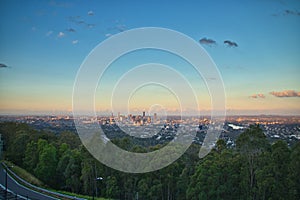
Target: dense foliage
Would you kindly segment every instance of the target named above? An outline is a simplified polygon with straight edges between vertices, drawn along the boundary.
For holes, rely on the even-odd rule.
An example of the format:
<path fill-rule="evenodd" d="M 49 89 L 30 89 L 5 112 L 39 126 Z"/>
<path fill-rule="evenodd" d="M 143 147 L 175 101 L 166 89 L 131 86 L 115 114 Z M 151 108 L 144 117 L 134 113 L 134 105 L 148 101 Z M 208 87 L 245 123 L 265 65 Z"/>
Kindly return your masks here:
<path fill-rule="evenodd" d="M 34 130 L 25 124 L 7 122 L 0 124 L 0 133 L 4 142 L 5 159 L 9 160 L 29 171 L 49 186 L 58 189 L 72 192 L 118 199 L 165 199 L 169 200 L 176 199 L 276 199 L 300 199 L 300 141 L 290 149 L 285 142 L 280 140 L 273 144 L 269 144 L 259 126 L 252 126 L 239 136 L 236 142 L 236 148 L 227 148 L 223 140 L 218 141 L 214 150 L 202 160 L 197 157 L 200 146 L 193 144 L 182 157 L 171 165 L 158 171 L 142 174 L 133 174 L 123 173 L 104 166 L 93 158 L 81 144 L 76 134 L 69 132 L 63 132 L 57 135 L 47 132 Z M 143 152 L 159 148 L 159 146 L 149 147 L 150 149 L 133 144 L 128 138 L 113 141 L 119 146 L 132 151 Z M 103 180 L 97 180 L 96 177 L 103 177 Z"/>

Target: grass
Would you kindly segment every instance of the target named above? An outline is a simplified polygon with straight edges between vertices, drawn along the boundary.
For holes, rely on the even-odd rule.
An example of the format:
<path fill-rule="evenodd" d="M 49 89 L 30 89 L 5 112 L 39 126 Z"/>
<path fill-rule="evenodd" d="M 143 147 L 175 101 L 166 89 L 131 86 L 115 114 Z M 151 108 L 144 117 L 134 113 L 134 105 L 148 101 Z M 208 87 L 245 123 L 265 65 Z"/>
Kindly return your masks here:
<path fill-rule="evenodd" d="M 51 191 L 57 192 L 63 194 L 69 195 L 71 196 L 75 196 L 79 198 L 83 198 L 88 200 L 92 200 L 92 198 L 93 197 L 84 195 L 76 194 L 71 192 L 56 190 L 51 189 Z M 95 198 L 97 197 L 93 198 L 96 200 L 107 200 L 109 199 L 99 197 Z"/>
<path fill-rule="evenodd" d="M 44 187 L 44 185 L 41 181 L 31 174 L 25 170 L 16 165 L 15 165 L 12 163 L 8 161 L 3 161 L 9 168 L 11 170 L 21 178 L 25 180 L 31 184 L 32 184 L 39 187 Z"/>

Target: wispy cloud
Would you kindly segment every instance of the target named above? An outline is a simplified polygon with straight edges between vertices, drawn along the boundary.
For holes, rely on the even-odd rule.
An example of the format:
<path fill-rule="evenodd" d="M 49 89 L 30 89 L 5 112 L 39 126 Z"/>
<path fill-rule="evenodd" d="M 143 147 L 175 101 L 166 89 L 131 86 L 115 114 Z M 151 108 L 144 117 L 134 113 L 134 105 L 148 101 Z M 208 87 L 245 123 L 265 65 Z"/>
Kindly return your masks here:
<path fill-rule="evenodd" d="M 71 6 L 72 4 L 71 3 L 63 2 L 62 2 L 51 0 L 49 3 L 50 6 L 58 7 L 67 8 Z"/>
<path fill-rule="evenodd" d="M 300 92 L 298 92 L 294 90 L 285 90 L 283 91 L 274 91 L 270 92 L 270 94 L 276 97 L 300 97 Z"/>
<path fill-rule="evenodd" d="M 226 45 L 229 47 L 238 47 L 238 44 L 235 42 L 229 40 L 225 40 L 224 43 Z"/>
<path fill-rule="evenodd" d="M 73 44 L 75 45 L 76 44 L 80 41 L 77 40 L 73 40 L 72 43 Z"/>
<path fill-rule="evenodd" d="M 288 9 L 281 11 L 282 12 L 272 14 L 272 16 L 276 16 L 274 17 L 281 16 L 291 16 L 289 15 L 296 16 L 300 16 L 300 12 L 297 10 L 293 10 Z"/>
<path fill-rule="evenodd" d="M 121 32 L 122 32 L 126 30 L 127 28 L 128 27 L 124 24 L 120 23 L 119 22 L 117 19 L 115 23 L 117 23 L 112 27 L 107 28 L 106 31 L 111 32 L 106 34 L 105 33 L 106 37 L 108 37 L 112 35 L 111 33 L 116 34 L 114 33 Z"/>
<path fill-rule="evenodd" d="M 76 32 L 76 30 L 72 28 L 68 28 L 67 30 L 66 28 L 66 31 L 71 32 Z"/>
<path fill-rule="evenodd" d="M 61 32 L 59 32 L 57 36 L 57 37 L 61 38 L 65 36 L 65 33 Z"/>
<path fill-rule="evenodd" d="M 0 68 L 8 68 L 8 66 L 4 64 L 0 63 Z"/>
<path fill-rule="evenodd" d="M 53 30 L 52 32 L 51 30 L 47 32 L 46 35 L 48 37 L 53 34 Z"/>
<path fill-rule="evenodd" d="M 69 21 L 76 24 L 77 25 L 84 25 L 87 23 L 81 18 L 82 17 L 78 15 L 76 16 L 69 16 L 68 19 Z"/>
<path fill-rule="evenodd" d="M 77 15 L 78 16 L 69 16 L 67 19 L 71 22 L 78 22 L 76 21 L 80 20 L 81 16 Z"/>
<path fill-rule="evenodd" d="M 297 10 L 292 10 L 286 9 L 285 11 L 284 9 L 283 15 L 291 15 L 300 16 L 300 12 Z"/>
<path fill-rule="evenodd" d="M 88 15 L 91 16 L 95 15 L 94 14 L 94 12 L 92 11 L 88 11 Z"/>
<path fill-rule="evenodd" d="M 118 24 L 120 25 L 116 25 L 116 29 L 121 32 L 125 31 L 126 29 L 126 25 L 122 24 Z"/>
<path fill-rule="evenodd" d="M 91 28 L 93 28 L 97 25 L 95 24 L 86 22 L 86 21 L 81 18 L 81 16 L 71 16 L 67 18 L 69 19 L 68 20 L 76 25 L 85 26 L 90 29 Z M 67 31 L 71 32 L 75 32 L 76 30 L 72 28 L 68 28 L 70 29 L 67 29 Z M 91 13 L 88 15 L 92 15 Z M 91 12 L 93 11 L 88 11 Z"/>
<path fill-rule="evenodd" d="M 205 38 L 203 38 L 199 40 L 200 44 L 209 45 L 209 46 L 214 45 L 216 45 L 217 44 L 215 40 L 204 37 Z"/>
<path fill-rule="evenodd" d="M 88 28 L 93 28 L 97 25 L 94 24 L 86 24 Z"/>
<path fill-rule="evenodd" d="M 254 94 L 248 97 L 256 99 L 259 98 L 265 98 L 265 95 L 260 93 L 258 94 Z"/>

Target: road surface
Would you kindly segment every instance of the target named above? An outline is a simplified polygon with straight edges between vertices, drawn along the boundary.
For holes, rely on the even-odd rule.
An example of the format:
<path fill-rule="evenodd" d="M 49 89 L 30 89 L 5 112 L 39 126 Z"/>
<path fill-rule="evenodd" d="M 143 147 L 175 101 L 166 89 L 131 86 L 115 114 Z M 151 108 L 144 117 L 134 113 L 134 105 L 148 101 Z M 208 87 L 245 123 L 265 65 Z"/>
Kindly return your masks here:
<path fill-rule="evenodd" d="M 56 198 L 48 196 L 44 194 L 34 191 L 30 189 L 26 188 L 18 183 L 8 174 L 7 177 L 7 181 L 8 189 L 16 194 L 20 195 L 26 198 L 34 200 L 55 200 Z M 0 165 L 0 183 L 5 189 L 6 177 L 6 173 L 1 164 Z"/>

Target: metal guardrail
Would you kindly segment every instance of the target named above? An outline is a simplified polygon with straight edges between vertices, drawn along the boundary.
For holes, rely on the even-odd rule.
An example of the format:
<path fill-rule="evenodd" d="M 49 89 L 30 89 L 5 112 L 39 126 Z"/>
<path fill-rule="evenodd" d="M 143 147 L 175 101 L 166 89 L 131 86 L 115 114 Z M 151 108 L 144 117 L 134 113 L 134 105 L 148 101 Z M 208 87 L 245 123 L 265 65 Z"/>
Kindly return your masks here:
<path fill-rule="evenodd" d="M 7 200 L 11 199 L 14 200 L 12 199 L 17 200 L 27 200 L 29 199 L 25 197 L 15 193 L 14 192 L 9 190 L 8 188 L 6 192 L 6 188 L 4 186 L 0 185 L 0 199 L 4 199 Z"/>
<path fill-rule="evenodd" d="M 28 198 L 28 196 L 26 196 L 18 194 L 6 187 L 7 183 L 6 184 L 4 188 L 4 186 L 0 184 L 1 196 L 0 200 L 1 199 L 6 200 L 12 199 L 11 200 L 23 199 L 29 200 L 39 200 L 41 199 L 31 198 L 33 197 Z M 15 180 L 11 175 L 7 173 L 7 170 L 3 168 L 4 173 L 6 173 L 6 175 L 7 176 L 18 185 L 19 186 L 30 191 L 41 194 L 41 193 L 30 189 L 22 185 Z M 7 177 L 6 177 L 6 181 L 7 179 Z M 46 194 L 45 196 L 47 196 Z"/>
<path fill-rule="evenodd" d="M 47 194 L 51 194 L 57 196 L 57 197 L 66 198 L 74 200 L 87 200 L 83 198 L 80 198 L 73 196 L 59 193 L 48 190 L 34 185 L 28 182 L 21 178 L 17 175 L 11 170 L 8 167 L 3 161 L 2 164 L 5 168 L 5 170 L 9 171 L 17 180 L 21 182 L 25 185 L 35 189 L 35 190 L 28 188 L 27 189 L 37 192 L 41 192 L 41 191 Z"/>

